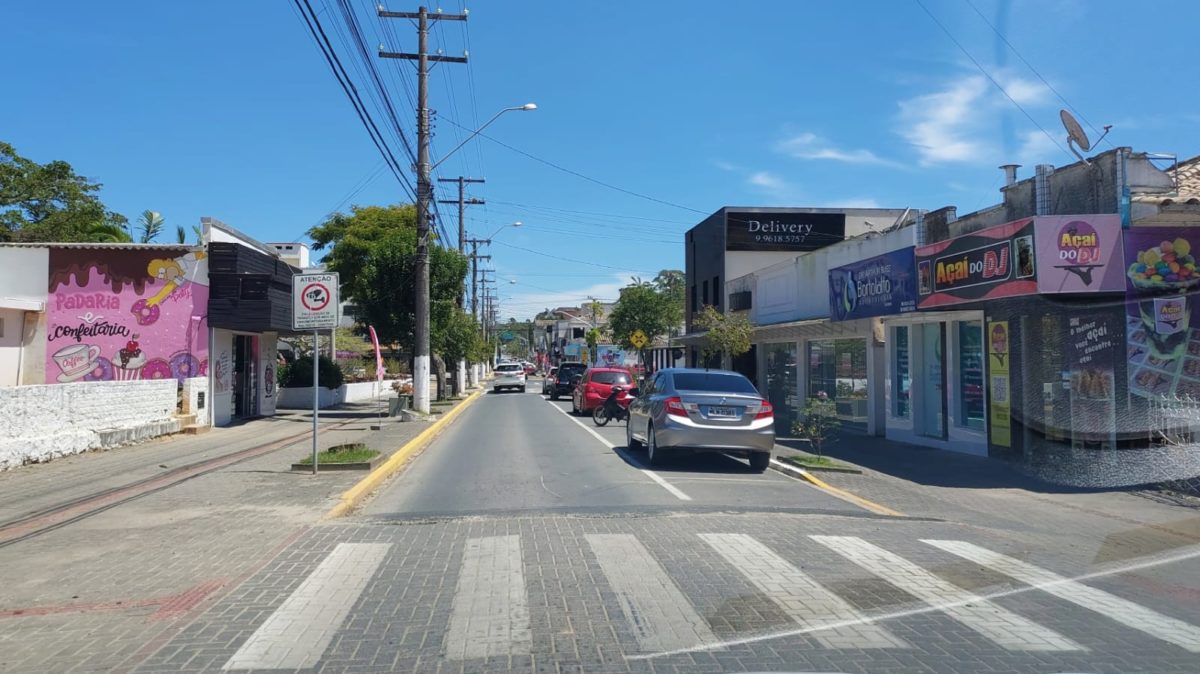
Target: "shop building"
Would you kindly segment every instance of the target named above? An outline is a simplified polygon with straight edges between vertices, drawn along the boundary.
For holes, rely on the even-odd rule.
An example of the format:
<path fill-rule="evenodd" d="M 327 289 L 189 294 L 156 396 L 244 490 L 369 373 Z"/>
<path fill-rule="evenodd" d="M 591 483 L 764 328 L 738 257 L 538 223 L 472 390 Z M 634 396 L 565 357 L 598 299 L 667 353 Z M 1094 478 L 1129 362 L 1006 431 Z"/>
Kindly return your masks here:
<path fill-rule="evenodd" d="M 292 332 L 292 276 L 300 271 L 283 260 L 277 248 L 261 243 L 214 218 L 201 218 L 208 243 L 211 290 L 208 305 L 208 321 L 212 328 L 209 348 L 211 355 L 210 397 L 215 425 L 227 425 L 235 420 L 273 415 L 278 401 L 276 370 L 278 366 L 277 337 Z"/>

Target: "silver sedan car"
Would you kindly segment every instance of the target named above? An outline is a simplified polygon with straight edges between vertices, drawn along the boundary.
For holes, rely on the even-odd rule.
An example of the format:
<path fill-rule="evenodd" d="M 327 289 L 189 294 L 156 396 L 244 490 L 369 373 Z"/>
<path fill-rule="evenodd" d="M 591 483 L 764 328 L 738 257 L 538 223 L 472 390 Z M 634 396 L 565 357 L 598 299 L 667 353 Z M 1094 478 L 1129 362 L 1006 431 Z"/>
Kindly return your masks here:
<path fill-rule="evenodd" d="M 731 371 L 682 368 L 669 368 L 656 372 L 629 406 L 630 417 L 627 426 L 627 446 L 631 449 L 646 447 L 650 465 L 661 465 L 665 453 L 684 452 L 716 452 L 748 457 L 752 468 L 761 472 L 768 467 L 775 439 L 773 407 L 744 375 Z"/>

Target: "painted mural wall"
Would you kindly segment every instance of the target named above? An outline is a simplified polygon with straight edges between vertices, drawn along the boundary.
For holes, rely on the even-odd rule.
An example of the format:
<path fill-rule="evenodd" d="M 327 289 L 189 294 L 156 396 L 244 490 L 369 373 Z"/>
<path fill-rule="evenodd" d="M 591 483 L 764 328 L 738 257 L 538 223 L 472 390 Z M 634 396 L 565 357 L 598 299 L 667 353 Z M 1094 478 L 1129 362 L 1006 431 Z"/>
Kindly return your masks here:
<path fill-rule="evenodd" d="M 181 247 L 174 249 L 139 250 L 54 248 L 50 250 L 47 307 L 46 383 L 155 379 L 184 379 L 208 374 L 207 334 L 208 272 L 206 253 Z"/>

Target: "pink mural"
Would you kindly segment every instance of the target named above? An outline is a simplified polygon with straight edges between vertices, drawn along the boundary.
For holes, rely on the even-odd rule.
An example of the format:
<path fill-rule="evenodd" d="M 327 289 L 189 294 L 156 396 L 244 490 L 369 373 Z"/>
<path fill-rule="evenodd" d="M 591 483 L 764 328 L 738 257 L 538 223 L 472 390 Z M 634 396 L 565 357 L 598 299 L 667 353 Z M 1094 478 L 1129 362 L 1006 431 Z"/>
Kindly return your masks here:
<path fill-rule="evenodd" d="M 91 381 L 184 378 L 207 375 L 207 327 L 208 277 L 205 253 L 182 247 L 175 249 L 51 249 L 49 288 L 47 300 L 47 346 L 46 384 Z"/>

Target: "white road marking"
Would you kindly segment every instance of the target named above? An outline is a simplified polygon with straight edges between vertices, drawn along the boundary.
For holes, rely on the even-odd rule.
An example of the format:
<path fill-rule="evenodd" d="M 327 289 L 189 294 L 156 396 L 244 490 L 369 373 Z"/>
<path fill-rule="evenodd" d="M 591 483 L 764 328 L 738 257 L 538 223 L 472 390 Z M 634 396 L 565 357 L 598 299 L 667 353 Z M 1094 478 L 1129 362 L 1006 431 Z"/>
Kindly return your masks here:
<path fill-rule="evenodd" d="M 558 411 L 577 424 L 607 447 L 613 449 L 618 453 L 628 462 L 635 466 L 644 474 L 680 500 L 693 500 L 687 494 L 670 483 L 655 472 L 645 468 L 641 462 L 634 457 L 625 449 L 603 437 L 593 429 L 588 427 L 579 419 L 572 416 L 564 409 L 545 399 L 552 408 Z"/>
<path fill-rule="evenodd" d="M 464 549 L 461 567 L 453 600 L 451 618 L 444 640 L 447 657 L 458 660 L 496 656 L 525 655 L 530 653 L 531 641 L 530 617 L 518 534 L 468 539 Z"/>
<path fill-rule="evenodd" d="M 928 603 L 943 609 L 946 614 L 1005 648 L 1011 650 L 1044 651 L 1070 651 L 1087 650 L 1069 639 L 948 582 L 902 557 L 856 537 L 815 535 L 810 537 L 875 575 Z"/>
<path fill-rule="evenodd" d="M 908 644 L 882 627 L 866 622 L 854 607 L 837 595 L 831 592 L 757 540 L 744 534 L 699 534 L 699 536 L 740 572 L 760 591 L 803 627 L 817 630 L 811 636 L 823 645 L 830 648 L 907 648 Z"/>
<path fill-rule="evenodd" d="M 706 621 L 698 615 L 684 595 L 671 580 L 662 567 L 635 536 L 624 534 L 590 534 L 586 538 L 642 649 L 651 650 L 686 648 L 713 641 L 715 637 Z"/>
<path fill-rule="evenodd" d="M 390 544 L 366 544 L 340 543 L 268 618 L 224 665 L 222 669 L 302 669 L 316 666 L 342 623 L 390 549 Z"/>
<path fill-rule="evenodd" d="M 1200 628 L 1156 612 L 1146 607 L 1104 591 L 1080 583 L 1023 561 L 997 553 L 963 541 L 923 539 L 923 542 L 981 565 L 1035 587 L 1054 596 L 1098 613 L 1124 625 L 1177 645 L 1191 652 L 1200 652 Z"/>

